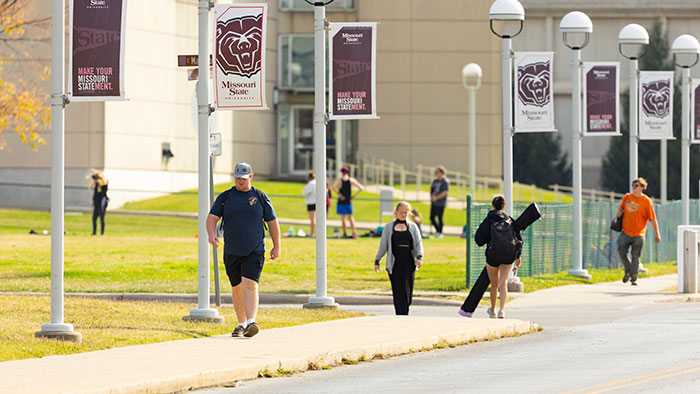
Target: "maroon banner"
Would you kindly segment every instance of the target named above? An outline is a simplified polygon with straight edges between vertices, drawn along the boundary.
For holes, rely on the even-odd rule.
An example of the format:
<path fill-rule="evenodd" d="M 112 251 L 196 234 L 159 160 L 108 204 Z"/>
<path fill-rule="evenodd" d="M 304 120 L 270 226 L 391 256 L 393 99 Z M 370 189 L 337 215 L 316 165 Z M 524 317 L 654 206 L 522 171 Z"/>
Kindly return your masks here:
<path fill-rule="evenodd" d="M 619 113 L 618 111 L 619 83 L 618 63 L 593 63 L 584 63 L 584 131 L 585 135 L 615 135 L 619 134 Z"/>
<path fill-rule="evenodd" d="M 99 101 L 124 99 L 123 84 L 124 44 L 123 40 L 126 14 L 126 0 L 71 0 L 71 20 L 69 66 L 69 77 L 68 94 L 72 101 Z"/>
<path fill-rule="evenodd" d="M 376 27 L 376 23 L 330 23 L 330 35 L 331 39 L 329 53 L 331 60 L 331 69 L 329 87 L 331 93 L 330 112 L 330 119 L 351 119 L 376 118 Z"/>
<path fill-rule="evenodd" d="M 700 142 L 700 79 L 693 79 L 691 86 L 691 103 L 692 107 L 691 116 L 691 125 L 692 129 L 691 136 L 691 142 L 696 144 Z"/>

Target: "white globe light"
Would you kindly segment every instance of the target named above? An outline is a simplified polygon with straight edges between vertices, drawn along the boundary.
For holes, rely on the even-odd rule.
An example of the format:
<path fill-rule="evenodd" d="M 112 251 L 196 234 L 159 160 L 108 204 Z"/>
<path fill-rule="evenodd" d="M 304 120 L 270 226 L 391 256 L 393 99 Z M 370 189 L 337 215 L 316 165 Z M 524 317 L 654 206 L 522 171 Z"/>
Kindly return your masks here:
<path fill-rule="evenodd" d="M 592 33 L 593 29 L 592 23 L 590 18 L 584 13 L 579 11 L 570 12 L 563 17 L 560 23 L 560 31 L 563 33 Z"/>
<path fill-rule="evenodd" d="M 626 44 L 649 45 L 649 36 L 647 30 L 642 26 L 638 24 L 628 24 L 621 29 L 619 33 L 618 40 L 619 44 Z"/>
<path fill-rule="evenodd" d="M 677 37 L 674 41 L 672 45 L 672 52 L 675 54 L 700 54 L 700 44 L 697 39 L 693 36 L 688 34 L 684 34 Z"/>
<path fill-rule="evenodd" d="M 462 70 L 462 76 L 465 78 L 481 78 L 483 74 L 482 75 L 482 70 L 480 66 L 478 64 L 472 63 L 468 63 Z"/>
<path fill-rule="evenodd" d="M 525 13 L 522 4 L 517 0 L 496 0 L 490 8 L 489 17 L 491 20 L 520 21 L 524 20 Z"/>

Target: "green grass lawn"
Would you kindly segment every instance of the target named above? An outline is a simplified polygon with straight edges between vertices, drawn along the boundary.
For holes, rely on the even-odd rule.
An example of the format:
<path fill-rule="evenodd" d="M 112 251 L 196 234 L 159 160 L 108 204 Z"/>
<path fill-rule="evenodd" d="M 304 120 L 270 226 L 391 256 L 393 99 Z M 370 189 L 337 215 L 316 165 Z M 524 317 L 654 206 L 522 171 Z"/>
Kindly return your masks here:
<path fill-rule="evenodd" d="M 553 191 L 545 189 L 536 188 L 534 196 L 530 187 L 519 187 L 514 190 L 514 195 L 515 203 L 525 203 L 526 205 L 533 201 L 544 204 L 559 203 L 572 203 L 574 199 L 570 196 L 559 194 L 561 201 L 557 200 Z M 484 203 L 490 203 L 492 196 L 503 193 L 501 189 L 490 187 L 484 192 L 477 188 L 475 196 L 477 202 Z M 470 189 L 468 185 L 464 188 L 459 188 L 452 183 L 448 192 L 449 197 L 465 201 L 466 195 L 470 193 Z M 421 183 L 421 190 L 425 192 L 430 192 L 431 183 Z M 416 191 L 416 183 L 406 185 L 406 191 Z M 395 186 L 397 189 L 401 186 Z"/>
<path fill-rule="evenodd" d="M 266 192 L 270 197 L 278 217 L 282 218 L 301 219 L 308 218 L 304 201 L 301 195 L 304 183 L 295 182 L 261 181 L 254 181 L 253 186 Z M 186 212 L 197 212 L 197 195 L 194 190 L 191 190 L 126 204 L 120 209 L 127 210 Z M 357 221 L 372 222 L 379 222 L 379 194 L 363 191 L 354 202 L 354 216 Z M 464 210 L 447 208 L 445 212 L 444 219 L 446 225 L 457 226 L 463 226 L 466 221 L 466 214 Z M 423 203 L 413 203 L 413 207 L 421 213 L 425 222 L 429 222 L 430 205 Z M 231 187 L 231 183 L 215 185 L 215 191 L 218 194 Z M 330 219 L 340 219 L 335 212 L 336 199 L 334 199 L 328 217 Z M 389 221 L 390 217 L 384 217 L 382 221 Z M 396 203 L 400 200 L 395 198 Z"/>
<path fill-rule="evenodd" d="M 107 215 L 107 236 L 91 236 L 91 216 L 85 215 L 66 215 L 65 260 L 65 291 L 70 292 L 144 292 L 195 293 L 197 289 L 197 244 L 195 219 L 124 215 Z M 50 236 L 28 234 L 30 227 L 37 230 L 49 228 L 50 217 L 49 213 L 0 209 L 0 291 L 21 291 L 48 292 L 50 287 Z M 344 239 L 328 239 L 327 266 L 328 288 L 333 291 L 355 290 L 386 291 L 391 290 L 386 272 L 375 273 L 372 267 L 379 242 L 378 238 L 360 238 L 356 240 Z M 261 293 L 313 293 L 315 289 L 315 240 L 307 238 L 284 238 L 282 244 L 282 258 L 266 262 L 261 281 Z M 465 279 L 465 241 L 456 237 L 424 240 L 425 264 L 416 275 L 415 290 L 420 291 L 463 291 Z M 618 280 L 622 275 L 620 270 L 590 270 L 594 279 L 589 282 L 567 277 L 565 273 L 523 278 L 527 291 L 574 283 L 593 283 Z M 673 263 L 644 265 L 655 275 L 676 272 Z M 228 284 L 220 257 L 219 270 L 223 288 Z"/>
<path fill-rule="evenodd" d="M 623 269 L 588 269 L 588 273 L 592 276 L 591 280 L 569 276 L 565 272 L 527 277 L 520 277 L 525 286 L 525 292 L 531 292 L 548 288 L 573 284 L 588 284 L 620 281 L 624 273 Z M 675 262 L 668 262 L 666 263 L 645 263 L 644 267 L 648 269 L 650 273 L 640 275 L 641 278 L 662 275 L 673 274 L 677 272 Z"/>
<path fill-rule="evenodd" d="M 81 344 L 68 342 L 35 338 L 33 334 L 41 329 L 41 324 L 50 322 L 50 298 L 45 296 L 20 296 L 0 295 L 0 362 L 4 361 L 76 353 L 134 345 L 226 334 L 230 334 L 236 321 L 235 313 L 232 306 L 217 308 L 225 320 L 224 324 L 186 322 L 181 319 L 196 305 L 172 303 L 116 301 L 66 297 L 65 302 L 65 321 L 74 325 L 76 331 L 84 335 Z M 355 317 L 362 314 L 340 311 L 277 308 L 271 309 L 261 308 L 256 319 L 263 330 L 342 318 Z"/>

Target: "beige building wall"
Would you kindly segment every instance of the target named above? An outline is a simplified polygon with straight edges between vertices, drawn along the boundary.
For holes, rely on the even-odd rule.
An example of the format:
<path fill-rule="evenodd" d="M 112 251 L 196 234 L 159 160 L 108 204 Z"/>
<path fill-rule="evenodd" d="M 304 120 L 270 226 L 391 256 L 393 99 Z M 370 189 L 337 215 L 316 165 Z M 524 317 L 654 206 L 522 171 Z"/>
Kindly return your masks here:
<path fill-rule="evenodd" d="M 468 94 L 461 81 L 461 69 L 468 63 L 474 62 L 480 65 L 484 73 L 481 89 L 477 91 L 476 118 L 477 175 L 499 177 L 502 173 L 502 158 L 500 78 L 500 42 L 489 30 L 488 20 L 489 0 L 449 0 L 438 2 L 427 0 L 358 0 L 359 20 L 379 22 L 377 42 L 377 106 L 380 120 L 360 120 L 359 125 L 359 149 L 362 153 L 394 161 L 411 168 L 418 164 L 433 165 L 442 164 L 452 170 L 468 171 Z"/>

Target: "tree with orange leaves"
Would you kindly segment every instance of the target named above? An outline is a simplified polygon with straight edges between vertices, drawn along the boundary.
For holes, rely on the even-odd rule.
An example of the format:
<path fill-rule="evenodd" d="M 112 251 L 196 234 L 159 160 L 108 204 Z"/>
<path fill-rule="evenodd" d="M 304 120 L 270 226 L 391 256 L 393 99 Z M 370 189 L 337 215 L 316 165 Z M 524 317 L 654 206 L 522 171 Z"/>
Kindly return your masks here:
<path fill-rule="evenodd" d="M 37 66 L 37 45 L 50 44 L 50 37 L 47 33 L 46 23 L 50 24 L 50 18 L 38 19 L 26 19 L 26 11 L 30 9 L 27 0 L 0 0 L 0 151 L 9 150 L 6 139 L 1 134 L 6 131 L 11 131 L 18 135 L 21 141 L 36 150 L 39 143 L 44 146 L 45 142 L 38 132 L 47 128 L 50 123 L 50 108 L 48 104 L 48 93 L 37 86 L 36 80 L 49 80 L 50 68 L 43 66 Z M 19 63 L 25 72 L 16 72 L 17 67 L 12 67 L 14 63 Z M 30 78 L 29 73 L 34 73 L 39 78 Z"/>

